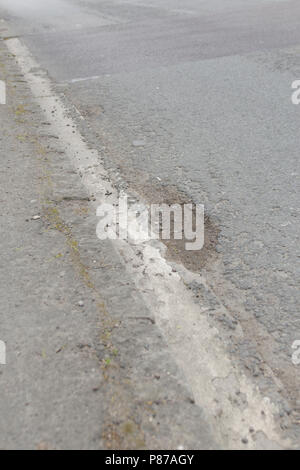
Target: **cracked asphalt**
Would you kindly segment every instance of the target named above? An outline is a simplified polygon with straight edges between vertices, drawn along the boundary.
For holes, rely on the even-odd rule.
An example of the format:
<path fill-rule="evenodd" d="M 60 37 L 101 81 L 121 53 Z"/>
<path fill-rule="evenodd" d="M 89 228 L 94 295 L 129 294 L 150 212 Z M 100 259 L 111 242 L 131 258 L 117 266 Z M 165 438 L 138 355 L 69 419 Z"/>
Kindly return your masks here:
<path fill-rule="evenodd" d="M 1 116 L 1 262 L 0 267 L 1 289 L 1 337 L 6 344 L 7 364 L 0 369 L 1 400 L 0 449 L 124 449 L 157 448 L 175 449 L 179 447 L 209 449 L 217 446 L 200 408 L 196 406 L 193 397 L 169 352 L 166 343 L 113 246 L 109 241 L 98 241 L 95 230 L 97 220 L 89 205 L 89 197 L 58 139 L 49 132 L 49 124 L 34 101 L 11 54 L 1 44 L 0 55 L 1 73 L 7 84 L 7 105 L 0 108 Z"/>
<path fill-rule="evenodd" d="M 11 425 L 6 434 L 1 428 L 1 447 L 159 447 L 218 447 L 202 408 L 194 404 L 192 395 L 172 357 L 165 339 L 139 324 L 133 326 L 129 317 L 154 318 L 112 246 L 102 250 L 98 267 L 109 265 L 114 274 L 92 266 L 97 245 L 91 233 L 96 225 L 79 180 L 61 154 L 57 140 L 48 136 L 40 111 L 36 108 L 15 64 L 5 51 L 6 36 L 16 36 L 24 43 L 51 80 L 84 137 L 98 152 L 115 185 L 135 192 L 151 204 L 159 194 L 171 195 L 173 204 L 184 198 L 203 204 L 217 238 L 204 262 L 169 253 L 174 263 L 205 278 L 205 286 L 186 273 L 185 281 L 197 304 L 208 309 L 208 317 L 218 329 L 232 360 L 279 409 L 277 417 L 280 432 L 296 446 L 299 442 L 300 404 L 300 369 L 291 362 L 293 341 L 300 339 L 299 288 L 299 137 L 300 107 L 291 103 L 291 85 L 300 75 L 300 5 L 296 0 L 222 0 L 198 1 L 158 0 L 140 1 L 65 0 L 41 1 L 0 0 L 0 15 L 10 27 L 9 34 L 3 24 L 1 74 L 9 83 L 10 115 L 1 108 L 3 162 L 1 188 L 3 207 L 1 270 L 2 327 L 16 365 L 0 374 L 8 391 L 16 388 L 16 370 L 21 393 L 14 392 L 10 407 L 2 400 L 2 414 Z M 103 400 L 94 400 L 106 379 L 107 359 L 117 350 L 115 376 L 109 379 Z M 81 268 L 75 244 L 86 239 L 80 252 L 96 279 L 96 293 Z M 96 333 L 113 330 L 120 321 L 121 305 L 125 331 L 116 333 L 112 344 Z M 151 344 L 151 365 L 137 361 L 139 347 L 146 344 Z M 38 341 L 29 346 L 23 328 L 33 328 Z M 63 410 L 71 418 L 62 425 L 57 418 L 67 400 L 70 412 Z M 53 379 L 71 365 L 62 387 Z M 52 204 L 48 208 L 45 200 L 53 201 L 61 219 L 55 221 Z M 16 411 L 25 425 L 23 433 L 17 431 Z M 110 319 L 98 306 L 106 304 Z M 48 151 L 54 157 L 48 172 Z M 121 404 L 119 410 L 111 402 L 111 396 Z M 72 232 L 54 229 L 71 225 Z M 41 136 L 46 155 L 37 144 Z M 26 377 L 19 375 L 21 368 L 29 371 Z M 162 385 L 154 376 L 167 377 Z M 131 385 L 126 384 L 129 363 Z M 148 387 L 138 387 L 145 377 Z M 90 430 L 82 438 L 81 427 Z M 42 220 L 30 219 L 38 212 Z M 64 367 L 58 360 L 65 353 Z M 71 410 L 80 403 L 77 415 Z M 9 188 L 17 184 L 13 196 Z M 172 399 L 163 395 L 167 388 Z M 52 395 L 46 392 L 52 383 Z M 226 306 L 226 316 L 220 306 Z"/>

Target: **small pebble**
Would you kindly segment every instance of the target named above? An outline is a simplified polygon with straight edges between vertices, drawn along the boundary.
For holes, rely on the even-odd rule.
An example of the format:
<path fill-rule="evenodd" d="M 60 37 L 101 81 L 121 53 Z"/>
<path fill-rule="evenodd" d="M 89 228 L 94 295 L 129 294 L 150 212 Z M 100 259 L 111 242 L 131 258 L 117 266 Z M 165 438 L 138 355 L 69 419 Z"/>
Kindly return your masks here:
<path fill-rule="evenodd" d="M 146 145 L 146 142 L 141 140 L 134 140 L 132 143 L 133 146 L 136 147 L 142 147 Z"/>

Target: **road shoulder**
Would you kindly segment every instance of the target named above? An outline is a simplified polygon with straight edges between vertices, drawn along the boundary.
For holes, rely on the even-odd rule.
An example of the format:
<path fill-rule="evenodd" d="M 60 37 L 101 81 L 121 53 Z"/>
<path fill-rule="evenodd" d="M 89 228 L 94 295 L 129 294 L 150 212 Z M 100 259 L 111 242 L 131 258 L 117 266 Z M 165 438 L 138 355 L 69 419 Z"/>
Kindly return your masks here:
<path fill-rule="evenodd" d="M 201 409 L 195 404 L 192 393 L 185 385 L 185 380 L 172 359 L 165 341 L 154 320 L 127 272 L 122 261 L 110 242 L 99 242 L 95 231 L 97 220 L 90 206 L 90 198 L 72 164 L 67 157 L 58 137 L 51 132 L 49 123 L 35 102 L 20 70 L 2 42 L 0 52 L 1 74 L 7 85 L 7 105 L 0 107 L 1 119 L 2 166 L 1 177 L 1 300 L 1 338 L 7 344 L 7 365 L 1 367 L 0 381 L 3 392 L 0 407 L 2 418 L 0 447 L 6 449 L 16 448 L 83 449 L 112 448 L 134 449 L 139 448 L 216 448 Z"/>

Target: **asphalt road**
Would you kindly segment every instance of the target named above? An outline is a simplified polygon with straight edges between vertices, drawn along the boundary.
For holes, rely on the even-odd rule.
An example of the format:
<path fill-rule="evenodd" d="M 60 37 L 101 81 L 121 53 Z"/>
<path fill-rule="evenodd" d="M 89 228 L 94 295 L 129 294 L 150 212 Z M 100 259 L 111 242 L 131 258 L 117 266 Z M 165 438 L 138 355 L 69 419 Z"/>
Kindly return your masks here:
<path fill-rule="evenodd" d="M 183 192 L 195 202 L 205 204 L 207 214 L 218 233 L 218 241 L 212 254 L 204 264 L 198 267 L 196 259 L 189 267 L 204 274 L 214 291 L 242 326 L 245 333 L 243 340 L 232 346 L 233 353 L 256 375 L 263 390 L 269 389 L 259 371 L 261 363 L 266 363 L 284 385 L 286 395 L 293 407 L 299 407 L 300 373 L 291 362 L 292 342 L 300 338 L 299 286 L 299 136 L 300 108 L 291 103 L 291 83 L 300 76 L 300 6 L 298 0 L 190 0 L 108 1 L 96 0 L 42 1 L 0 0 L 1 16 L 13 23 L 16 32 L 70 103 L 76 106 L 86 120 L 86 135 L 98 148 L 108 169 L 121 175 L 136 190 L 151 202 L 151 185 L 158 177 L 166 191 L 171 187 Z M 137 140 L 144 141 L 144 146 L 135 147 L 132 143 Z"/>

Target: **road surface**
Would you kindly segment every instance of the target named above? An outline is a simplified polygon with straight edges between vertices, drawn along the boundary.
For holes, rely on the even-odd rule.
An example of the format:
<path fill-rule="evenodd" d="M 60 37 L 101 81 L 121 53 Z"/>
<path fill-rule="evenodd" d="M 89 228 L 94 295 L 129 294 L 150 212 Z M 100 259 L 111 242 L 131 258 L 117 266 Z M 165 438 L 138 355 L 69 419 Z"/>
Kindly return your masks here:
<path fill-rule="evenodd" d="M 81 133 L 99 152 L 104 166 L 113 179 L 121 178 L 126 189 L 134 191 L 150 204 L 160 195 L 175 204 L 185 198 L 205 205 L 209 242 L 202 257 L 181 252 L 169 257 L 192 273 L 200 273 L 215 298 L 231 315 L 225 318 L 214 306 L 212 316 L 225 340 L 227 351 L 266 396 L 279 405 L 282 431 L 294 442 L 299 441 L 300 385 L 300 369 L 292 363 L 292 343 L 300 338 L 299 282 L 299 139 L 300 107 L 293 105 L 291 99 L 293 81 L 300 78 L 300 6 L 298 0 L 158 0 L 140 1 L 64 0 L 42 1 L 0 0 L 0 15 L 13 29 L 13 35 L 26 45 L 42 69 L 46 71 L 57 92 L 71 111 L 78 110 L 82 117 Z M 198 303 L 211 306 L 211 296 L 191 280 L 189 287 Z M 243 334 L 234 334 L 239 327 Z"/>

